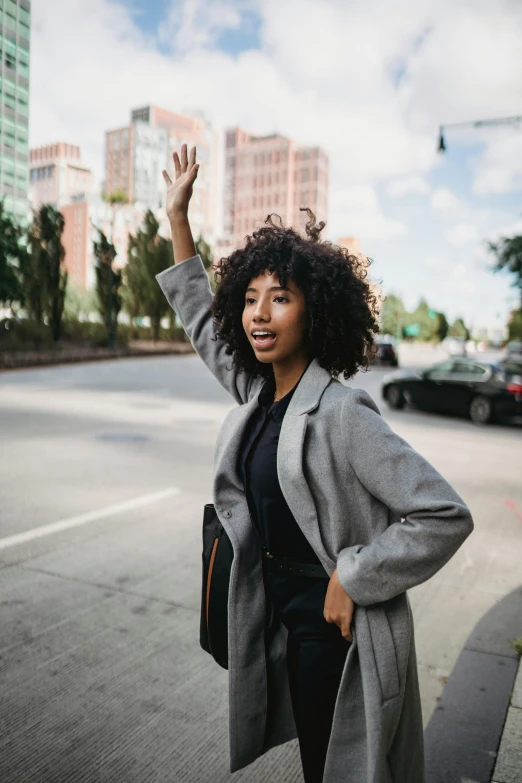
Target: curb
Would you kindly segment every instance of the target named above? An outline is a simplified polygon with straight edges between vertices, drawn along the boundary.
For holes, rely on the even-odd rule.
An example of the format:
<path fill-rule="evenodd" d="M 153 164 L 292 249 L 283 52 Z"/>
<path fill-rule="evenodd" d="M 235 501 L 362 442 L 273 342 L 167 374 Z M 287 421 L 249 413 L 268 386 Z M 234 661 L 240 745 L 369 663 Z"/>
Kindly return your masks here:
<path fill-rule="evenodd" d="M 510 642 L 513 638 L 522 636 L 522 587 L 519 587 L 500 600 L 479 621 L 470 635 L 458 659 L 424 733 L 425 745 L 426 783 L 490 783 L 510 703 L 510 699 L 519 665 L 519 659 Z"/>
<path fill-rule="evenodd" d="M 100 348 L 88 348 L 84 349 L 78 348 L 60 351 L 49 351 L 39 352 L 35 351 L 10 353 L 6 352 L 0 354 L 0 372 L 4 371 L 27 368 L 51 366 L 78 363 L 150 356 L 167 356 L 193 353 L 194 349 L 190 343 L 171 343 L 166 345 L 158 344 L 156 348 L 139 345 L 116 349 Z"/>

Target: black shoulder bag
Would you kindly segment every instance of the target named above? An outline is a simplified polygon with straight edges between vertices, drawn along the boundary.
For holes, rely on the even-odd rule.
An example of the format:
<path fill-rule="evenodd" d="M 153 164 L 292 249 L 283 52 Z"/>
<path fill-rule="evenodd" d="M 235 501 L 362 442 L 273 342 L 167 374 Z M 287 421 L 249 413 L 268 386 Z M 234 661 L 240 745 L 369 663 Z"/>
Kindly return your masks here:
<path fill-rule="evenodd" d="M 231 567 L 234 555 L 231 542 L 219 520 L 213 504 L 209 503 L 204 505 L 203 526 L 202 583 L 200 626 L 200 643 L 202 648 L 211 655 L 221 667 L 228 669 L 228 603 Z"/>

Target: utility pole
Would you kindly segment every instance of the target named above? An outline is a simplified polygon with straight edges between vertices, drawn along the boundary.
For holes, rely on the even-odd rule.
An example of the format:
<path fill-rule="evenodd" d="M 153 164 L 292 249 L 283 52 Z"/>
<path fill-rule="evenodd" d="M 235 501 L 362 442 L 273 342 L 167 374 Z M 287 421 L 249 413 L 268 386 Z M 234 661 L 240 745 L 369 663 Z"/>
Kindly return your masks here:
<path fill-rule="evenodd" d="M 438 152 L 442 153 L 446 150 L 446 146 L 444 134 L 448 129 L 452 129 L 477 128 L 489 126 L 503 126 L 508 125 L 517 126 L 521 126 L 522 122 L 522 115 L 504 118 L 497 118 L 485 120 L 480 120 L 468 122 L 453 123 L 440 126 L 439 131 L 438 148 Z"/>

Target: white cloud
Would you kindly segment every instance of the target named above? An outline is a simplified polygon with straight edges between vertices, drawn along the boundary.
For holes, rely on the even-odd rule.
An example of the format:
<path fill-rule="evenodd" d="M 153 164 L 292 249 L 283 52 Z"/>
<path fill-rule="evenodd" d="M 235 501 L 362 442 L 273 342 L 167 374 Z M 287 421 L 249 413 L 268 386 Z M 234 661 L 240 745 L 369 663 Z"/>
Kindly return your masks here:
<path fill-rule="evenodd" d="M 462 207 L 462 202 L 449 188 L 443 187 L 439 187 L 434 190 L 430 200 L 430 206 L 436 210 L 446 211 L 458 209 Z"/>
<path fill-rule="evenodd" d="M 461 223 L 452 227 L 445 232 L 445 239 L 452 245 L 458 247 L 462 247 L 475 244 L 479 241 L 480 237 L 477 228 L 471 224 Z"/>
<path fill-rule="evenodd" d="M 388 183 L 387 190 L 388 194 L 392 197 L 397 198 L 412 194 L 426 195 L 429 191 L 429 186 L 425 178 L 418 176 L 409 177 L 393 180 Z"/>
<path fill-rule="evenodd" d="M 506 193 L 522 187 L 522 121 L 519 125 L 504 129 L 490 132 L 488 139 L 485 132 L 481 135 L 486 143 L 486 150 L 474 161 L 474 175 L 473 192 L 482 196 L 491 194 Z"/>
<path fill-rule="evenodd" d="M 510 115 L 518 107 L 522 74 L 520 39 L 522 32 L 522 6 L 510 0 L 398 0 L 392 5 L 382 0 L 283 0 L 174 0 L 157 37 L 141 34 L 130 11 L 113 0 L 47 0 L 33 4 L 30 142 L 34 145 L 60 139 L 80 144 L 85 158 L 100 179 L 103 173 L 104 130 L 127 124 L 131 108 L 153 103 L 175 111 L 202 109 L 217 126 L 241 125 L 257 133 L 281 132 L 299 143 L 323 145 L 330 157 L 329 237 L 359 235 L 364 249 L 367 241 L 393 242 L 405 236 L 418 218 L 399 199 L 406 194 L 429 195 L 428 175 L 447 160 L 436 155 L 437 131 L 441 123 L 482 117 Z M 516 145 L 522 136 L 513 130 L 510 137 L 485 129 L 483 135 L 447 132 L 448 148 L 483 138 L 486 146 L 475 162 L 475 192 L 504 192 L 520 184 L 522 153 Z M 456 223 L 447 232 L 448 243 L 469 251 L 490 228 L 468 204 L 454 215 L 449 191 L 439 188 L 433 195 L 433 207 Z M 260 49 L 230 56 L 214 48 L 221 31 L 240 29 L 243 13 L 255 10 L 260 14 Z M 411 228 L 416 257 L 438 253 Z M 387 214 L 377 196 L 382 183 L 397 202 Z"/>

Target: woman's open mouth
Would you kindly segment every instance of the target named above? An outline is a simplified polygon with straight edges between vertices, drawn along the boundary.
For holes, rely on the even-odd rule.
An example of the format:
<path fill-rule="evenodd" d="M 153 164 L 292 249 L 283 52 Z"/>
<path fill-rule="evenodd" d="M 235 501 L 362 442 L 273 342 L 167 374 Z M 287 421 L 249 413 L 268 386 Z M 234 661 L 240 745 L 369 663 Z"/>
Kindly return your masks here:
<path fill-rule="evenodd" d="M 270 348 L 274 345 L 276 339 L 276 335 L 274 333 L 261 330 L 257 330 L 252 333 L 253 340 L 256 347 L 261 350 L 265 349 Z"/>

